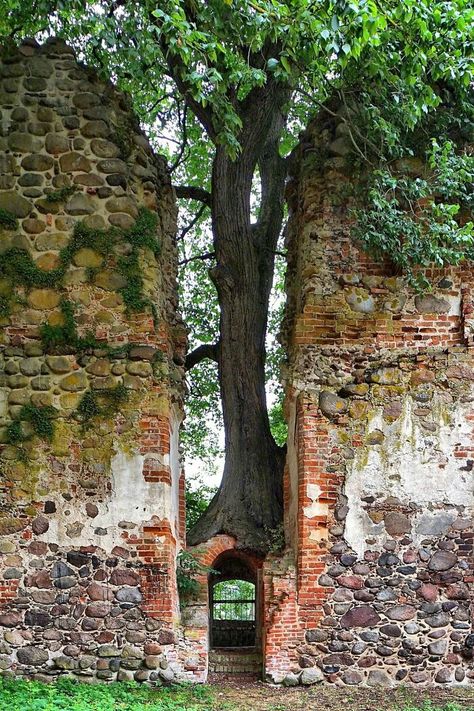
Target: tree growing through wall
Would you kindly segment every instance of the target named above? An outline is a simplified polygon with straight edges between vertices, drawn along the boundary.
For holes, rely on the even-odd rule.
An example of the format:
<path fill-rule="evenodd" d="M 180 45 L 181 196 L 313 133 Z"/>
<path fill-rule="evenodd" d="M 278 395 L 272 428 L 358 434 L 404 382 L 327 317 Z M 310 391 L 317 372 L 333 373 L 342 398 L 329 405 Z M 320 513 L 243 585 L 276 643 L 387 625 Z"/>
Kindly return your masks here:
<path fill-rule="evenodd" d="M 353 147 L 349 160 L 371 175 L 359 220 L 366 246 L 389 256 L 410 275 L 419 263 L 454 263 L 471 255 L 472 224 L 459 219 L 472 187 L 472 158 L 461 148 L 472 136 L 473 25 L 474 13 L 470 0 L 219 0 L 55 0 L 4 0 L 0 31 L 13 40 L 30 33 L 60 34 L 129 93 L 142 120 L 168 144 L 177 197 L 187 202 L 183 212 L 191 217 L 178 236 L 188 247 L 183 261 L 204 303 L 195 303 L 191 318 L 199 333 L 199 344 L 187 357 L 186 368 L 207 367 L 204 383 L 216 367 L 225 433 L 225 464 L 222 482 L 213 500 L 191 530 L 189 540 L 194 544 L 222 531 L 236 536 L 240 546 L 262 551 L 268 547 L 269 534 L 281 524 L 284 450 L 272 436 L 265 393 L 265 346 L 270 292 L 284 215 L 284 191 L 288 170 L 288 155 L 300 129 L 314 113 L 329 121 L 337 114 Z M 421 151 L 430 152 L 433 170 L 422 186 L 413 177 L 400 182 L 392 171 L 393 160 Z M 416 210 L 410 213 L 411 201 L 428 197 L 421 222 Z M 210 226 L 210 245 L 198 251 L 205 241 L 207 219 Z M 444 178 L 435 191 L 429 180 Z"/>

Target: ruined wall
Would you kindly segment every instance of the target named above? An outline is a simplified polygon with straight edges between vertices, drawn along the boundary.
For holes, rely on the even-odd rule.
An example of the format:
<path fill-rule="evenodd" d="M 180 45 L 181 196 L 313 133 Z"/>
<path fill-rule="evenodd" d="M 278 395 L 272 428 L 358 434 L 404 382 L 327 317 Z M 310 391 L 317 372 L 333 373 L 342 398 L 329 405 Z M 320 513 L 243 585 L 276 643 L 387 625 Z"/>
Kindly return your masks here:
<path fill-rule="evenodd" d="M 266 669 L 279 682 L 290 671 L 286 683 L 325 681 L 349 684 L 440 683 L 474 682 L 472 612 L 474 585 L 473 528 L 474 496 L 474 365 L 472 351 L 472 268 L 428 272 L 434 286 L 432 294 L 416 294 L 385 264 L 377 263 L 361 251 L 351 239 L 350 184 L 355 179 L 342 125 L 307 130 L 295 158 L 295 174 L 287 192 L 290 205 L 288 299 L 284 336 L 289 362 L 286 376 L 289 449 L 286 477 L 286 527 L 296 561 L 296 580 L 289 567 L 279 575 L 286 588 L 279 615 L 290 614 L 298 620 L 292 635 L 283 635 L 267 649 Z"/>
<path fill-rule="evenodd" d="M 5 49 L 0 64 L 0 473 L 0 669 L 20 674 L 55 675 L 66 672 L 103 679 L 172 680 L 178 610 L 174 558 L 183 530 L 183 484 L 178 455 L 178 434 L 182 413 L 184 332 L 176 313 L 175 202 L 163 159 L 154 155 L 123 95 L 77 62 L 71 49 L 53 39 L 41 47 L 28 41 L 17 50 Z"/>

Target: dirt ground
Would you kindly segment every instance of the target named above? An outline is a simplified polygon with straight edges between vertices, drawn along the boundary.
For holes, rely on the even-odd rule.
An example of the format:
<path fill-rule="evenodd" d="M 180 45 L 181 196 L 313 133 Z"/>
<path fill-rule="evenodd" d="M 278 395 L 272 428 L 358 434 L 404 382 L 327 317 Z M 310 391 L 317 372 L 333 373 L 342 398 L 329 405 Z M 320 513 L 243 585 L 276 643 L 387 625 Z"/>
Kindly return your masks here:
<path fill-rule="evenodd" d="M 414 711 L 430 709 L 429 701 L 436 708 L 445 711 L 457 710 L 464 711 L 474 711 L 474 688 L 446 688 L 418 689 L 411 687 L 402 687 L 395 690 L 380 688 L 359 688 L 318 686 L 307 689 L 273 687 L 265 683 L 246 680 L 237 680 L 228 677 L 215 675 L 211 681 L 214 699 L 211 711 Z"/>

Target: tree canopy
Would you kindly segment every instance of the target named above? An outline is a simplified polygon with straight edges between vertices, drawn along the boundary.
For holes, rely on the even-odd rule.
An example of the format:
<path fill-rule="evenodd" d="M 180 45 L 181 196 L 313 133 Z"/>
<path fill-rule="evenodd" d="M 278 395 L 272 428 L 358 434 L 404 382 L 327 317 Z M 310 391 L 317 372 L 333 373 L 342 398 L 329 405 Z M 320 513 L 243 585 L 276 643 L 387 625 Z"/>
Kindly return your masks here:
<path fill-rule="evenodd" d="M 25 36 L 63 35 L 86 61 L 114 80 L 128 95 L 154 143 L 167 153 L 180 205 L 180 285 L 185 318 L 191 327 L 192 351 L 188 357 L 191 389 L 188 441 L 200 455 L 215 452 L 204 435 L 203 423 L 211 411 L 218 420 L 218 398 L 222 398 L 226 440 L 226 464 L 223 483 L 192 540 L 198 540 L 221 530 L 235 534 L 244 545 L 261 549 L 281 517 L 281 474 L 283 453 L 269 431 L 282 435 L 282 420 L 274 412 L 269 423 L 264 391 L 265 343 L 275 259 L 281 271 L 284 261 L 280 239 L 284 213 L 283 194 L 288 155 L 297 142 L 299 132 L 313 117 L 338 115 L 344 121 L 352 148 L 351 161 L 364 178 L 354 235 L 379 256 L 386 256 L 420 288 L 425 286 L 417 266 L 456 263 L 473 255 L 473 227 L 470 217 L 473 202 L 474 156 L 466 147 L 474 138 L 473 70 L 474 62 L 474 9 L 470 0 L 159 0 L 3 0 L 0 33 L 8 43 Z M 419 176 L 399 174 L 396 160 L 418 154 L 430 168 Z M 260 482 L 261 498 L 274 498 L 273 504 L 254 503 L 251 481 Z M 274 355 L 269 361 L 274 376 L 278 358 Z M 275 315 L 270 314 L 270 324 L 277 328 Z M 256 372 L 251 383 L 246 369 Z M 253 307 L 245 293 L 252 291 Z"/>

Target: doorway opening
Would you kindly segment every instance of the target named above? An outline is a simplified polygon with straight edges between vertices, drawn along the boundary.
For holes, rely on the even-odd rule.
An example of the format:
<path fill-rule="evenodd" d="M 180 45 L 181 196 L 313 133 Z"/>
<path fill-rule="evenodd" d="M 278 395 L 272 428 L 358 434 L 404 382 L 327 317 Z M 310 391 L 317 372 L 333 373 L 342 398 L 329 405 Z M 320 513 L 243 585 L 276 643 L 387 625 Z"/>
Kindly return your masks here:
<path fill-rule="evenodd" d="M 261 671 L 261 651 L 260 572 L 251 562 L 247 562 L 244 555 L 233 551 L 221 555 L 213 565 L 213 571 L 209 577 L 210 648 L 209 667 L 211 672 L 244 673 L 258 675 Z"/>
<path fill-rule="evenodd" d="M 211 617 L 212 647 L 224 648 L 255 647 L 256 641 L 256 608 L 255 583 L 240 579 L 232 579 L 215 583 L 212 590 Z"/>

